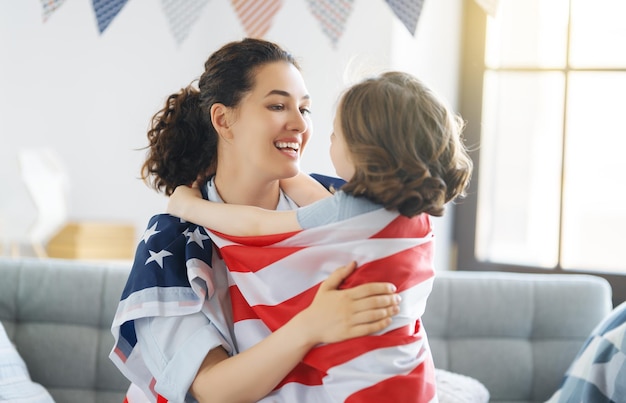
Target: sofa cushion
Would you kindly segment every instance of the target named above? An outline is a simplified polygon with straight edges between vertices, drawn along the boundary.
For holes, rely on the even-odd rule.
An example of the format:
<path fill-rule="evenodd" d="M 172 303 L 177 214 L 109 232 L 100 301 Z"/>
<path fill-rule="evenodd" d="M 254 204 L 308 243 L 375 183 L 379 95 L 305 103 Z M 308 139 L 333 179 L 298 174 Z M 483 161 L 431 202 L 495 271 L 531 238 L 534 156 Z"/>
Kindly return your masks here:
<path fill-rule="evenodd" d="M 611 290 L 607 280 L 597 276 L 570 274 L 531 274 L 496 272 L 443 272 L 437 272 L 423 319 L 436 367 L 475 378 L 489 390 L 491 402 L 512 401 L 522 402 L 547 400 L 557 388 L 567 368 L 594 327 L 611 309 Z"/>
<path fill-rule="evenodd" d="M 12 343 L 9 339 L 4 328 L 0 322 L 0 402 L 10 402 L 17 403 L 21 402 L 38 403 L 54 403 L 53 399 L 45 388 L 39 384 L 32 381 L 28 372 L 27 366 Z"/>
<path fill-rule="evenodd" d="M 15 260 L 3 259 L 0 265 L 0 320 L 28 367 L 32 380 L 44 386 L 57 402 L 78 402 L 122 402 L 129 383 L 107 357 L 114 343 L 110 328 L 112 318 L 128 274 L 128 265 L 116 263 L 87 264 L 59 259 L 37 259 L 24 258 Z"/>

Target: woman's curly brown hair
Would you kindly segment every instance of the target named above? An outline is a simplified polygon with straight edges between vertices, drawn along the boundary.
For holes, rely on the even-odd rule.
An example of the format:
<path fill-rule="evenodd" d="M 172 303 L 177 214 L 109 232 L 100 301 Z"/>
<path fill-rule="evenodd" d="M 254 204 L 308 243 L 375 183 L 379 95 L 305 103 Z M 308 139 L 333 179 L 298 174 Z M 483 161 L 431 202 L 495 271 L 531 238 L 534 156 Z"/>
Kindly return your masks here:
<path fill-rule="evenodd" d="M 211 122 L 210 111 L 213 104 L 220 103 L 228 107 L 236 108 L 245 94 L 251 91 L 255 83 L 255 75 L 261 66 L 275 62 L 286 62 L 300 68 L 292 55 L 274 43 L 258 39 L 246 38 L 240 41 L 230 42 L 212 54 L 205 63 L 205 70 L 197 82 L 197 87 L 190 85 L 171 95 L 167 99 L 163 108 L 154 115 L 147 136 L 149 141 L 146 158 L 141 168 L 141 178 L 156 190 L 170 195 L 178 185 L 189 185 L 196 181 L 202 182 L 215 172 L 217 161 L 217 151 L 218 135 Z"/>
<path fill-rule="evenodd" d="M 365 197 L 391 210 L 398 210 L 402 215 L 410 217 L 423 213 L 442 217 L 446 203 L 464 195 L 471 176 L 472 162 L 463 143 L 461 135 L 465 125 L 460 117 L 447 108 L 422 82 L 409 74 L 401 72 L 387 72 L 375 78 L 368 79 L 348 89 L 341 98 L 339 109 L 340 124 L 352 161 L 355 165 L 355 175 L 342 187 L 343 191 L 356 197 Z"/>

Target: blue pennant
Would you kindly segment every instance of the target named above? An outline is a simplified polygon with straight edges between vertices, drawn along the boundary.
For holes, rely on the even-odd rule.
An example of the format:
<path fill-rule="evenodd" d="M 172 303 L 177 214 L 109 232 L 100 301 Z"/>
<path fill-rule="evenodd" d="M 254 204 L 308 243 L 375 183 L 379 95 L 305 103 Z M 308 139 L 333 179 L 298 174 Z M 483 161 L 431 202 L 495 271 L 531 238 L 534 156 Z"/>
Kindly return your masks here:
<path fill-rule="evenodd" d="M 117 15 L 123 7 L 127 2 L 127 0 L 92 0 L 93 6 L 98 24 L 99 32 L 102 33 L 108 26 Z"/>
<path fill-rule="evenodd" d="M 424 0 L 386 0 L 386 1 L 396 15 L 409 31 L 411 35 L 415 35 L 416 28 L 419 17 L 420 16 Z"/>

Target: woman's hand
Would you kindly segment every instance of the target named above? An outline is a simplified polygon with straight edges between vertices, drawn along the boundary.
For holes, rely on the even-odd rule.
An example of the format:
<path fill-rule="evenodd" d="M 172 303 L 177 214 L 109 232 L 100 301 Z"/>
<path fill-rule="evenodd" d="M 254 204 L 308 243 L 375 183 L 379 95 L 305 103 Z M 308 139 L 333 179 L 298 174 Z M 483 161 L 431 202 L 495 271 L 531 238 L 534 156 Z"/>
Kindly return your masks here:
<path fill-rule="evenodd" d="M 399 299 L 395 293 L 395 287 L 389 283 L 369 283 L 348 289 L 338 290 L 339 285 L 357 268 L 354 262 L 336 270 L 321 284 L 311 305 L 296 315 L 284 325 L 250 348 L 230 358 L 222 348 L 213 349 L 206 358 L 192 385 L 191 391 L 198 401 L 205 402 L 257 401 L 268 394 L 302 359 L 316 344 L 329 343 L 366 335 L 382 330 L 391 323 L 391 316 L 398 312 Z M 235 384 L 231 379 L 238 379 Z"/>
<path fill-rule="evenodd" d="M 391 323 L 391 317 L 399 312 L 400 297 L 395 293 L 396 289 L 393 284 L 380 282 L 364 284 L 353 288 L 338 290 L 339 285 L 356 269 L 356 263 L 353 262 L 336 270 L 321 284 L 311 305 L 295 317 L 302 321 L 300 326 L 310 335 L 312 344 L 337 342 L 352 338 L 368 335 L 382 330 Z"/>
<path fill-rule="evenodd" d="M 199 189 L 195 187 L 189 187 L 185 185 L 180 185 L 175 188 L 174 192 L 170 195 L 167 208 L 167 213 L 185 219 L 189 210 L 189 206 L 194 199 L 203 199 Z"/>

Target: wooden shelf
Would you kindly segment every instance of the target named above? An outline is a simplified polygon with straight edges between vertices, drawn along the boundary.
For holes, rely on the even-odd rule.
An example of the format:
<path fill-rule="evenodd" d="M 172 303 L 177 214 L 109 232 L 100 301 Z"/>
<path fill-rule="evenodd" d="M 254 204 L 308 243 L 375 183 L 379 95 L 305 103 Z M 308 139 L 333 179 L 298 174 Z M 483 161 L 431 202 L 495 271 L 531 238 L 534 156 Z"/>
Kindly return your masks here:
<path fill-rule="evenodd" d="M 79 259 L 132 259 L 136 248 L 135 229 L 133 225 L 125 223 L 97 222 L 71 222 L 65 225 L 47 244 L 46 251 L 49 257 L 56 258 Z"/>

